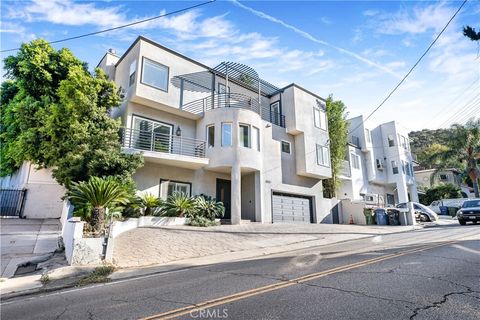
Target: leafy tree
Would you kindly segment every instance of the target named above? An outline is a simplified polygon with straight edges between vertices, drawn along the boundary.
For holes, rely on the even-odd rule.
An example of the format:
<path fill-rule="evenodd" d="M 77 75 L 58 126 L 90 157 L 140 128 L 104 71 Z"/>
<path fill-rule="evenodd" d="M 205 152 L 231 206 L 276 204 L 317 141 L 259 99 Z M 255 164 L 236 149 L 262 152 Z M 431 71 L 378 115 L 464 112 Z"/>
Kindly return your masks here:
<path fill-rule="evenodd" d="M 473 41 L 479 41 L 480 39 L 480 32 L 476 32 L 475 30 L 476 29 L 469 26 L 465 26 L 463 29 L 463 33 L 465 37 L 467 37 Z"/>
<path fill-rule="evenodd" d="M 2 83 L 1 99 L 2 103 L 0 137 L 0 155 L 2 160 L 0 164 L 0 175 L 4 176 L 13 173 L 25 161 L 30 161 L 40 167 L 53 169 L 53 175 L 58 182 L 68 188 L 72 182 L 85 181 L 92 176 L 114 176 L 127 180 L 142 163 L 141 155 L 129 155 L 122 153 L 119 136 L 120 122 L 109 116 L 111 110 L 120 104 L 122 97 L 114 83 L 110 81 L 102 70 L 96 69 L 93 75 L 88 72 L 86 64 L 77 59 L 69 49 L 54 50 L 45 40 L 35 40 L 30 43 L 24 44 L 15 56 L 10 56 L 5 59 L 6 81 Z"/>
<path fill-rule="evenodd" d="M 67 197 L 75 206 L 84 211 L 91 212 L 91 216 L 90 223 L 95 234 L 100 234 L 104 231 L 105 223 L 106 208 L 115 208 L 116 206 L 126 204 L 128 201 L 129 194 L 119 181 L 111 177 L 103 179 L 98 177 L 91 177 L 88 181 L 76 182 L 72 182 L 70 190 L 67 193 Z"/>
<path fill-rule="evenodd" d="M 345 160 L 348 130 L 348 123 L 346 119 L 346 107 L 342 101 L 338 100 L 333 100 L 333 96 L 331 94 L 326 101 L 326 113 L 328 120 L 329 142 L 331 162 L 332 178 L 323 180 L 324 196 L 328 198 L 336 197 L 335 196 L 341 182 L 338 178 L 340 172 L 342 168 L 344 158 Z"/>
<path fill-rule="evenodd" d="M 456 185 L 447 183 L 445 184 L 440 184 L 432 187 L 425 190 L 425 194 L 420 194 L 420 202 L 425 205 L 430 205 L 434 201 L 444 199 L 454 199 L 462 197 L 461 188 Z"/>

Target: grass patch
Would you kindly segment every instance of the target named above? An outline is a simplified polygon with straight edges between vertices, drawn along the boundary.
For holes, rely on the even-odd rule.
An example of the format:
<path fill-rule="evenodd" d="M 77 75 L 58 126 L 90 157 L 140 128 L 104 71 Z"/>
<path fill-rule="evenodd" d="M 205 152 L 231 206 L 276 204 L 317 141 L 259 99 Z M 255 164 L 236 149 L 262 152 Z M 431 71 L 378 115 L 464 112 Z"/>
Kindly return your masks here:
<path fill-rule="evenodd" d="M 47 284 L 50 280 L 49 275 L 46 273 L 42 274 L 42 275 L 40 279 L 40 281 L 43 285 Z"/>
<path fill-rule="evenodd" d="M 75 282 L 75 286 L 84 286 L 90 284 L 107 282 L 111 280 L 107 277 L 116 269 L 112 266 L 102 266 L 94 269 L 92 272 L 85 276 L 79 279 Z"/>

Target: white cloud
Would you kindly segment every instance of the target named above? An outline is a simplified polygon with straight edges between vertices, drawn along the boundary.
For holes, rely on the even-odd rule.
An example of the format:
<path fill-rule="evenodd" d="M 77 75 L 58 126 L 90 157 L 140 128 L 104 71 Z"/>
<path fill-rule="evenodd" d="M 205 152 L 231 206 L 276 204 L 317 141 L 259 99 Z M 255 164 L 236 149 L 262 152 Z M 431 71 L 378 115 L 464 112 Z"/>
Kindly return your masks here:
<path fill-rule="evenodd" d="M 370 10 L 365 10 L 363 13 L 364 16 L 369 16 L 369 17 L 377 15 L 379 12 L 378 10 L 368 9 Z"/>
<path fill-rule="evenodd" d="M 330 19 L 327 17 L 321 17 L 320 21 L 325 24 L 328 25 L 330 25 L 332 23 Z"/>

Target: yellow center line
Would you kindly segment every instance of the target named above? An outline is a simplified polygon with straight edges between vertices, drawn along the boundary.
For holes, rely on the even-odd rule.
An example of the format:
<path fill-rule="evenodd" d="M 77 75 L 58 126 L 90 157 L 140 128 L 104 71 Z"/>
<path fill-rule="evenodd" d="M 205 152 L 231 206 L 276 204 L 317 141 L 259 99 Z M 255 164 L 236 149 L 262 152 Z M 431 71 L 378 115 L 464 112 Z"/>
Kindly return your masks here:
<path fill-rule="evenodd" d="M 290 280 L 286 280 L 281 282 L 252 289 L 202 302 L 197 304 L 184 307 L 143 318 L 140 320 L 165 319 L 171 319 L 194 312 L 250 297 L 261 294 L 281 289 L 305 282 L 313 280 L 333 274 L 346 271 L 402 256 L 442 246 L 453 244 L 458 241 L 450 241 L 444 243 L 432 245 L 427 245 L 417 248 L 369 259 L 354 263 L 333 268 L 299 277 Z"/>

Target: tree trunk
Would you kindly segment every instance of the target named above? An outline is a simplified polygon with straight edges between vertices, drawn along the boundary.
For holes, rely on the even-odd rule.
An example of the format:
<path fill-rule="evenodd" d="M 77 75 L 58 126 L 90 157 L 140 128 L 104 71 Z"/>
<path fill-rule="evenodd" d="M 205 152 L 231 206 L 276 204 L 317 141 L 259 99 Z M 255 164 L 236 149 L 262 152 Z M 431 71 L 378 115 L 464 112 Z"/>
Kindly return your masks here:
<path fill-rule="evenodd" d="M 103 232 L 105 221 L 105 208 L 100 206 L 93 208 L 91 223 L 92 225 L 93 231 L 95 234 L 99 234 Z"/>
<path fill-rule="evenodd" d="M 476 198 L 480 198 L 479 189 L 478 177 L 477 179 L 473 181 L 473 186 L 475 197 Z"/>

